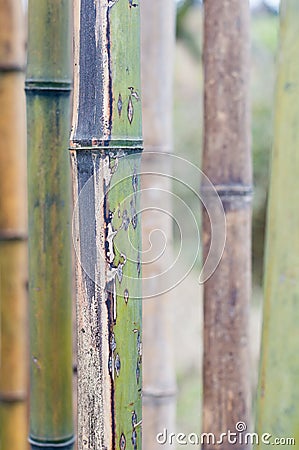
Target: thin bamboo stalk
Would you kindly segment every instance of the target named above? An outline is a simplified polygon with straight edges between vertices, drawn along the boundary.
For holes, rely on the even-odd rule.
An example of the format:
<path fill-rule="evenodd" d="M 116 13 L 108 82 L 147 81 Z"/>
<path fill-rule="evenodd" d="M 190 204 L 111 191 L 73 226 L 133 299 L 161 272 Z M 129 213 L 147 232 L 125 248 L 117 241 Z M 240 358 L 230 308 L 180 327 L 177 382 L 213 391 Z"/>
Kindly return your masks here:
<path fill-rule="evenodd" d="M 297 63 L 299 56 L 298 36 L 299 28 L 299 3 L 294 0 L 285 0 L 281 2 L 280 35 L 280 45 L 277 70 L 276 95 L 274 126 L 274 142 L 271 166 L 271 174 L 267 222 L 264 294 L 264 306 L 261 365 L 260 369 L 257 408 L 257 433 L 271 433 L 271 443 L 276 438 L 292 438 L 299 442 L 298 408 L 299 402 L 298 375 L 299 367 L 298 353 L 299 337 L 298 331 L 299 313 L 298 309 L 299 247 L 298 223 L 299 215 L 297 206 L 298 196 L 298 183 L 299 105 L 298 101 L 299 89 L 299 68 Z M 268 448 L 267 443 L 261 443 L 258 448 Z M 291 441 L 287 447 L 291 448 Z"/>
<path fill-rule="evenodd" d="M 1 137 L 0 144 L 0 448 L 4 450 L 11 448 L 18 450 L 22 450 L 26 447 L 27 433 L 27 407 L 26 403 L 27 393 L 27 299 L 27 225 L 26 202 L 26 163 L 24 73 L 25 59 L 25 17 L 20 0 L 8 1 L 0 0 L 0 133 Z"/>
<path fill-rule="evenodd" d="M 155 153 L 171 153 L 173 145 L 172 118 L 173 96 L 173 74 L 175 35 L 175 2 L 171 0 L 156 2 L 144 0 L 141 5 L 142 81 L 143 131 L 145 150 L 142 161 L 142 194 L 141 203 L 143 212 L 154 203 L 157 209 L 169 214 L 155 213 L 150 209 L 143 213 L 143 248 L 149 248 L 149 237 L 155 229 L 163 233 L 167 242 L 167 257 L 159 258 L 148 264 L 144 256 L 143 277 L 145 281 L 143 285 L 143 347 L 144 351 L 143 376 L 143 448 L 153 450 L 161 447 L 156 438 L 160 432 L 167 428 L 169 433 L 175 431 L 176 393 L 173 340 L 173 309 L 170 302 L 173 296 L 173 291 L 151 298 L 152 294 L 164 291 L 159 274 L 165 272 L 172 264 L 172 238 L 171 199 L 169 194 L 166 202 L 165 195 L 160 196 L 158 192 L 171 192 L 171 181 L 170 177 L 153 174 L 170 173 L 171 158 L 158 158 Z M 171 448 L 171 444 L 165 444 L 164 448 Z"/>
<path fill-rule="evenodd" d="M 130 0 L 107 1 L 76 0 L 74 9 L 75 25 L 75 65 L 73 129 L 70 142 L 73 173 L 73 186 L 75 209 L 73 229 L 76 252 L 78 344 L 78 449 L 140 448 L 141 442 L 141 243 L 140 218 L 137 214 L 139 207 L 139 179 L 142 144 L 139 60 L 139 2 Z"/>
<path fill-rule="evenodd" d="M 73 448 L 72 387 L 71 278 L 70 239 L 70 171 L 67 147 L 70 127 L 71 56 L 70 27 L 70 0 L 29 0 L 29 33 L 28 62 L 26 83 L 28 140 L 29 243 L 30 342 L 30 440 L 32 449 L 46 448 L 53 449 L 57 447 L 67 449 Z"/>
<path fill-rule="evenodd" d="M 227 235 L 225 250 L 219 266 L 204 286 L 204 305 L 203 432 L 214 432 L 218 437 L 229 430 L 237 432 L 236 427 L 237 422 L 242 421 L 250 428 L 250 403 L 249 324 L 251 272 L 251 247 L 250 243 L 251 229 L 251 210 L 252 170 L 251 166 L 249 104 L 248 98 L 249 82 L 249 1 L 239 0 L 218 2 L 206 0 L 204 4 L 204 143 L 203 170 L 213 183 L 222 201 L 226 217 Z M 204 210 L 203 217 L 203 232 L 204 256 L 207 257 L 210 241 L 210 232 L 217 224 L 210 224 L 208 214 Z M 226 449 L 244 450 L 249 445 L 238 443 L 230 443 L 224 440 L 224 444 L 207 445 L 206 441 L 202 448 L 219 449 L 224 445 Z"/>

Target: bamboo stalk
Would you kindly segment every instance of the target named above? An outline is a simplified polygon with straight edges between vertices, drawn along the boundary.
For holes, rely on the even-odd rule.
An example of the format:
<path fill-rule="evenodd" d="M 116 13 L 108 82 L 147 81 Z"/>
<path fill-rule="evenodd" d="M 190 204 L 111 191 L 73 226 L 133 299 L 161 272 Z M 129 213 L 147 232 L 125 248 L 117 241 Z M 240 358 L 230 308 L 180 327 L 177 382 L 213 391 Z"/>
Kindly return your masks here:
<path fill-rule="evenodd" d="M 298 409 L 299 395 L 297 378 L 299 369 L 298 352 L 299 339 L 298 330 L 299 314 L 298 310 L 299 244 L 298 226 L 299 214 L 297 207 L 298 185 L 298 152 L 299 136 L 298 132 L 299 112 L 298 96 L 299 68 L 297 63 L 299 56 L 298 37 L 299 25 L 299 3 L 294 0 L 284 0 L 281 5 L 280 32 L 280 45 L 277 70 L 276 95 L 274 126 L 274 142 L 271 166 L 271 173 L 267 222 L 264 294 L 264 311 L 262 341 L 262 351 L 258 393 L 257 414 L 257 432 L 272 434 L 271 443 L 276 438 L 293 438 L 299 443 Z M 257 448 L 267 448 L 265 443 Z"/>
<path fill-rule="evenodd" d="M 67 147 L 70 124 L 70 102 L 71 80 L 70 56 L 71 52 L 70 37 L 70 0 L 29 0 L 29 41 L 26 86 L 28 138 L 29 242 L 30 343 L 30 441 L 32 449 L 46 448 L 53 449 L 57 447 L 67 449 L 73 448 L 72 385 L 71 281 L 70 235 L 70 173 Z"/>
<path fill-rule="evenodd" d="M 17 0 L 8 2 L 0 0 L 0 133 L 1 137 L 0 144 L 0 448 L 4 450 L 11 448 L 18 450 L 22 450 L 26 447 L 27 431 L 27 331 L 27 241 L 26 186 L 25 106 L 24 87 L 25 44 L 25 18 L 21 3 Z"/>
<path fill-rule="evenodd" d="M 149 237 L 154 230 L 160 230 L 164 235 L 167 242 L 167 258 L 159 258 L 148 264 L 144 256 L 143 277 L 145 281 L 143 285 L 143 337 L 144 359 L 143 382 L 143 448 L 153 450 L 161 447 L 155 436 L 166 428 L 169 433 L 175 431 L 176 387 L 173 348 L 173 309 L 170 303 L 173 296 L 173 291 L 149 299 L 153 292 L 158 293 L 164 290 L 159 274 L 165 272 L 172 264 L 172 238 L 171 199 L 169 194 L 165 202 L 165 196 L 156 193 L 171 191 L 171 178 L 153 174 L 170 173 L 171 158 L 160 158 L 155 153 L 171 153 L 173 145 L 172 123 L 173 73 L 175 34 L 175 2 L 168 0 L 161 2 L 153 2 L 146 0 L 141 3 L 142 56 L 143 128 L 145 150 L 142 161 L 142 194 L 141 203 L 143 211 L 149 208 L 148 212 L 143 212 L 143 247 L 145 250 L 149 245 Z M 168 212 L 168 214 L 154 213 L 149 206 L 154 203 L 157 210 Z"/>
<path fill-rule="evenodd" d="M 237 432 L 236 427 L 237 422 L 242 421 L 250 428 L 250 385 L 249 342 L 248 327 L 251 277 L 250 273 L 251 247 L 250 243 L 251 231 L 251 204 L 252 176 L 250 142 L 249 109 L 248 93 L 249 87 L 249 5 L 247 1 L 237 0 L 218 2 L 206 0 L 204 6 L 204 141 L 203 170 L 213 183 L 222 201 L 226 217 L 227 233 L 226 245 L 222 259 L 217 269 L 204 286 L 204 362 L 203 375 L 204 379 L 203 406 L 203 432 L 214 432 L 218 437 L 229 430 Z M 210 241 L 210 230 L 218 224 L 210 224 L 208 215 L 204 210 L 203 217 L 203 232 L 204 256 L 207 257 Z M 224 440 L 226 449 L 244 450 L 249 445 L 238 443 L 230 443 Z M 206 441 L 202 448 L 217 449 L 223 448 L 223 444 L 207 445 Z"/>
<path fill-rule="evenodd" d="M 70 142 L 73 173 L 73 186 L 75 209 L 73 228 L 76 252 L 78 343 L 78 449 L 140 448 L 141 441 L 141 236 L 139 210 L 139 179 L 142 144 L 139 60 L 139 1 L 126 0 L 94 2 L 90 0 L 76 0 L 74 9 L 75 25 L 75 68 L 73 129 Z"/>

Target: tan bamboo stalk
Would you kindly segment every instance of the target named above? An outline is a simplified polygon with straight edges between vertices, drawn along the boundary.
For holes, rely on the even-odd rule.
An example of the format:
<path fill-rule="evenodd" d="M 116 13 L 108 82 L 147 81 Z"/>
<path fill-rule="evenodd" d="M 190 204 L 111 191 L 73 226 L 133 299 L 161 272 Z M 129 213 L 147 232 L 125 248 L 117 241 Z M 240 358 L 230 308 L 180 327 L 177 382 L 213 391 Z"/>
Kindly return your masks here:
<path fill-rule="evenodd" d="M 71 198 L 70 168 L 68 150 L 68 139 L 70 128 L 71 56 L 71 2 L 67 0 L 30 0 L 28 14 L 29 29 L 28 44 L 28 59 L 26 83 L 28 146 L 28 192 L 29 214 L 29 279 L 30 313 L 30 442 L 33 450 L 44 448 L 52 449 L 57 447 L 61 449 L 70 450 L 73 446 L 72 383 L 72 348 L 71 261 L 70 216 Z"/>
<path fill-rule="evenodd" d="M 73 174 L 73 186 L 75 210 L 73 228 L 74 242 L 76 251 L 78 356 L 78 449 L 141 449 L 141 373 L 142 369 L 141 334 L 141 232 L 139 211 L 140 165 L 142 147 L 139 36 L 139 0 L 102 1 L 84 0 L 74 0 L 75 31 L 74 111 L 70 146 Z"/>
<path fill-rule="evenodd" d="M 24 74 L 25 62 L 25 18 L 21 0 L 13 0 L 9 1 L 1 0 L 0 5 L 0 159 L 0 448 L 4 450 L 11 448 L 15 450 L 25 450 L 27 440 L 27 319 L 27 221 L 26 192 L 26 141 L 25 118 Z"/>
<path fill-rule="evenodd" d="M 222 259 L 217 269 L 204 286 L 204 342 L 203 393 L 203 433 L 213 432 L 217 436 L 229 430 L 236 431 L 236 424 L 241 421 L 250 427 L 250 383 L 249 338 L 248 333 L 251 287 L 251 203 L 252 175 L 250 141 L 250 126 L 248 93 L 249 87 L 250 48 L 249 37 L 249 2 L 242 0 L 221 1 L 208 0 L 204 1 L 204 141 L 203 170 L 213 183 L 222 201 L 226 217 L 227 235 L 226 245 Z M 204 256 L 207 255 L 210 239 L 210 226 L 215 228 L 216 224 L 210 224 L 208 214 L 203 212 L 203 232 Z M 207 439 L 203 445 L 203 449 L 216 449 L 221 448 L 238 450 L 248 448 L 244 443 L 230 443 L 224 439 L 225 444 L 207 445 Z"/>
<path fill-rule="evenodd" d="M 299 34 L 299 3 L 295 0 L 282 0 L 280 12 L 280 47 L 277 62 L 277 73 L 274 130 L 274 142 L 271 169 L 267 223 L 264 294 L 264 305 L 261 361 L 257 405 L 257 431 L 261 435 L 268 432 L 271 436 L 267 442 L 261 443 L 257 448 L 262 449 L 269 448 L 276 438 L 293 439 L 295 443 L 285 441 L 286 448 L 297 448 L 299 440 L 299 394 L 298 383 L 299 361 L 298 357 L 299 335 L 298 331 L 299 313 L 298 305 L 299 285 L 299 240 L 298 225 L 299 221 L 298 198 L 298 189 L 299 167 L 298 163 L 299 127 L 299 68 L 298 64 L 299 52 L 298 38 Z"/>
<path fill-rule="evenodd" d="M 147 172 L 170 173 L 171 158 L 162 158 L 165 168 L 161 167 L 161 158 L 155 156 L 156 152 L 171 153 L 173 145 L 172 116 L 174 46 L 175 42 L 175 2 L 171 0 L 156 2 L 145 0 L 141 3 L 141 71 L 142 77 L 143 133 L 145 149 L 142 161 L 142 189 L 141 205 L 143 209 L 154 203 L 156 208 L 171 213 L 171 201 L 165 202 L 165 196 L 160 196 L 156 193 L 163 190 L 171 191 L 171 181 L 169 177 L 146 175 Z M 168 259 L 159 259 L 150 264 L 146 264 L 146 253 L 144 253 L 143 278 L 155 277 L 149 286 L 147 280 L 143 284 L 143 349 L 144 366 L 143 377 L 143 449 L 155 450 L 161 447 L 155 437 L 165 428 L 170 432 L 175 431 L 176 387 L 173 348 L 173 309 L 171 305 L 172 291 L 153 298 L 147 298 L 153 293 L 164 292 L 158 273 L 166 271 L 170 265 L 172 241 L 172 220 L 169 214 L 157 213 L 150 211 L 143 213 L 143 249 L 149 248 L 149 237 L 152 231 L 158 229 L 166 235 Z"/>

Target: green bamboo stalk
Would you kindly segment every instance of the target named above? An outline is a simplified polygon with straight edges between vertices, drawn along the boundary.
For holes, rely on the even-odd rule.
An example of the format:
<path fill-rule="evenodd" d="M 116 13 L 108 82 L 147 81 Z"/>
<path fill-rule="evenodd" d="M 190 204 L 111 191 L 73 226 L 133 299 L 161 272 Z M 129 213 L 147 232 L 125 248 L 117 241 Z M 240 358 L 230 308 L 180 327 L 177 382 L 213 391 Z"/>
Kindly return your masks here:
<path fill-rule="evenodd" d="M 29 265 L 30 323 L 30 440 L 32 449 L 46 448 L 53 449 L 57 447 L 67 449 L 73 448 L 72 386 L 71 280 L 70 235 L 70 171 L 67 147 L 70 121 L 71 64 L 70 20 L 71 14 L 69 0 L 29 0 L 29 31 L 28 62 L 26 83 L 28 136 Z"/>
<path fill-rule="evenodd" d="M 203 170 L 213 183 L 222 201 L 226 217 L 227 233 L 226 246 L 219 266 L 204 286 L 204 339 L 203 432 L 213 433 L 217 436 L 229 430 L 237 432 L 236 423 L 242 421 L 250 428 L 250 378 L 249 349 L 249 324 L 251 272 L 251 248 L 250 244 L 251 228 L 251 209 L 252 171 L 251 164 L 249 107 L 248 94 L 249 88 L 248 71 L 250 58 L 249 31 L 249 1 L 235 0 L 220 2 L 205 0 L 204 7 L 204 140 Z M 206 260 L 210 244 L 210 230 L 217 229 L 217 223 L 211 223 L 205 210 L 203 216 L 203 232 L 204 254 Z M 249 447 L 238 439 L 238 443 L 231 443 L 224 439 L 224 444 L 208 445 L 206 441 L 203 448 L 212 449 L 220 448 L 242 450 Z"/>
<path fill-rule="evenodd" d="M 25 18 L 21 1 L 15 0 L 9 2 L 1 0 L 0 5 L 0 167 L 0 448 L 4 450 L 11 448 L 18 450 L 26 449 L 27 431 L 27 356 L 27 231 L 26 188 L 26 139 L 24 81 L 25 57 Z"/>
<path fill-rule="evenodd" d="M 298 166 L 299 124 L 299 68 L 298 64 L 299 52 L 298 40 L 299 26 L 299 3 L 295 0 L 283 0 L 281 5 L 280 34 L 280 45 L 277 70 L 276 97 L 274 128 L 274 142 L 271 167 L 271 173 L 267 225 L 264 294 L 264 313 L 262 339 L 262 350 L 259 380 L 257 411 L 257 433 L 271 433 L 271 443 L 276 438 L 294 438 L 297 446 L 299 441 L 299 400 L 298 377 L 299 368 L 298 351 L 299 341 L 298 326 L 299 318 L 298 301 L 299 289 L 298 285 L 299 273 L 299 237 L 298 232 L 299 212 L 297 206 L 299 170 Z M 266 443 L 260 443 L 259 449 L 266 448 Z"/>
<path fill-rule="evenodd" d="M 171 0 L 156 2 L 145 0 L 141 3 L 141 55 L 142 91 L 144 151 L 142 162 L 142 184 L 141 202 L 143 213 L 142 223 L 143 247 L 148 249 L 151 233 L 155 230 L 163 231 L 167 244 L 167 251 L 163 256 L 149 263 L 144 255 L 143 277 L 145 281 L 143 285 L 143 296 L 145 300 L 143 306 L 143 346 L 144 350 L 143 375 L 143 448 L 151 450 L 162 448 L 155 438 L 162 430 L 175 431 L 176 395 L 176 386 L 174 360 L 174 343 L 173 328 L 174 310 L 171 303 L 173 299 L 173 291 L 158 295 L 153 298 L 148 298 L 154 293 L 164 292 L 163 280 L 157 275 L 168 271 L 173 261 L 172 234 L 173 221 L 169 214 L 153 214 L 151 207 L 155 195 L 155 207 L 168 213 L 172 211 L 171 195 L 157 195 L 159 193 L 172 192 L 172 178 L 160 174 L 170 174 L 171 156 L 173 149 L 172 111 L 173 107 L 173 74 L 175 39 L 175 2 Z M 171 444 L 165 444 L 163 448 L 173 448 Z M 160 153 L 170 154 L 162 159 Z"/>
<path fill-rule="evenodd" d="M 75 54 L 73 128 L 70 145 L 70 149 L 73 171 L 73 186 L 75 209 L 73 229 L 76 252 L 78 344 L 78 446 L 79 450 L 88 449 L 141 448 L 141 239 L 139 209 L 139 176 L 142 145 L 139 58 L 139 0 L 126 0 L 95 2 L 91 0 L 76 0 L 74 12 L 75 22 Z"/>

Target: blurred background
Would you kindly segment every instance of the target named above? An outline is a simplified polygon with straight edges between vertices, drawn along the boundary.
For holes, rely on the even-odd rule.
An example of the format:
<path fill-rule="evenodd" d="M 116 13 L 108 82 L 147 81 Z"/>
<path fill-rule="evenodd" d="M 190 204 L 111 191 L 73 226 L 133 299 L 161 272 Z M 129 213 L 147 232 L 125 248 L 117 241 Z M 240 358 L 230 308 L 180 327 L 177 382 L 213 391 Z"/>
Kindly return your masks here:
<path fill-rule="evenodd" d="M 274 98 L 275 72 L 275 59 L 278 41 L 279 17 L 278 18 L 279 1 L 275 0 L 262 1 L 251 0 L 251 10 L 252 14 L 251 31 L 252 47 L 251 66 L 252 144 L 254 177 L 253 226 L 253 246 L 252 250 L 253 272 L 253 288 L 251 321 L 252 363 L 252 378 L 253 404 L 255 400 L 255 391 L 257 381 L 261 324 L 262 286 L 265 224 L 269 169 L 269 160 L 272 142 L 272 114 Z M 201 2 L 192 0 L 178 1 L 177 10 L 174 100 L 174 152 L 197 165 L 200 164 L 202 135 L 202 107 L 203 103 L 202 94 L 203 77 L 202 72 L 202 9 Z M 181 331 L 175 333 L 175 359 L 178 385 L 177 430 L 185 433 L 200 432 L 200 422 L 197 417 L 201 407 L 201 382 L 200 378 L 202 351 L 202 309 L 198 302 L 201 293 L 197 280 L 200 263 L 199 261 L 188 276 L 174 291 L 173 295 L 176 321 L 176 329 Z M 199 211 L 197 201 L 189 191 L 179 192 L 179 187 L 175 185 L 178 194 L 190 204 L 195 214 Z M 191 256 L 194 246 L 194 240 L 190 234 L 187 245 Z M 175 232 L 175 245 L 179 238 Z"/>
<path fill-rule="evenodd" d="M 251 330 L 252 392 L 254 403 L 258 372 L 261 319 L 264 239 L 269 170 L 269 163 L 272 141 L 272 113 L 274 101 L 275 61 L 278 39 L 279 18 L 278 14 L 279 0 L 250 0 L 252 16 L 251 31 L 252 42 L 251 48 L 251 89 L 252 127 L 252 140 L 254 180 L 252 261 L 253 265 L 253 289 L 251 315 Z M 202 110 L 203 104 L 202 37 L 203 13 L 201 0 L 179 0 L 177 6 L 174 87 L 174 153 L 200 167 L 202 148 Z M 177 431 L 185 433 L 200 433 L 201 390 L 202 334 L 202 294 L 198 279 L 201 263 L 198 258 L 189 274 L 171 293 L 172 306 L 174 311 L 175 363 L 178 388 L 177 403 Z M 200 221 L 200 205 L 197 197 L 178 183 L 174 183 L 174 192 L 190 206 L 199 223 Z M 194 235 L 191 231 L 184 243 L 184 260 L 180 264 L 191 268 L 194 251 Z M 181 243 L 178 229 L 174 227 L 174 245 L 177 249 Z M 188 172 L 182 177 L 188 180 Z M 27 1 L 23 0 L 25 6 Z"/>

